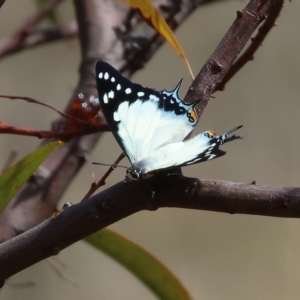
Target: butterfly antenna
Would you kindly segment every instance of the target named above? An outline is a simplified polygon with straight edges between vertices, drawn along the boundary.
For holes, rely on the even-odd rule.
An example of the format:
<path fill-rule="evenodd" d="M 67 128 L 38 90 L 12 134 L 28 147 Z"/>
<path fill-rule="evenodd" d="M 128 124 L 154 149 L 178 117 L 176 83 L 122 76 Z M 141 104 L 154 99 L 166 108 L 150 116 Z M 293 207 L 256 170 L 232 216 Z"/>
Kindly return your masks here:
<path fill-rule="evenodd" d="M 244 137 L 235 134 L 234 135 L 226 139 L 225 139 L 224 143 L 226 143 L 237 139 L 241 139 Z M 226 133 L 225 134 L 226 136 L 231 133 L 241 128 L 242 126 L 243 128 L 243 125 L 239 125 L 241 126 L 238 126 L 230 130 Z"/>
<path fill-rule="evenodd" d="M 227 135 L 241 128 L 242 126 L 243 128 L 243 125 L 239 125 L 241 126 L 238 126 L 228 131 L 226 134 Z"/>
<path fill-rule="evenodd" d="M 109 164 L 94 162 L 92 162 L 92 164 L 97 165 L 106 166 L 114 168 L 118 167 L 127 169 L 130 168 L 125 166 L 119 165 Z"/>

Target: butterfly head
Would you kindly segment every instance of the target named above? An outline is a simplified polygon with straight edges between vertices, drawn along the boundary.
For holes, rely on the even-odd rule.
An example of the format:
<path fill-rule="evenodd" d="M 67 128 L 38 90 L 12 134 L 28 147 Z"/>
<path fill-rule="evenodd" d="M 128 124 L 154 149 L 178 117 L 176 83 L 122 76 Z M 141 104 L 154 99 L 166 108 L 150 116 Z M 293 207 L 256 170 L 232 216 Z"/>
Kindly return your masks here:
<path fill-rule="evenodd" d="M 152 173 L 145 173 L 141 170 L 138 170 L 133 167 L 131 167 L 127 169 L 125 178 L 124 182 L 128 182 L 134 180 L 144 179 L 148 179 L 152 177 L 153 177 L 154 174 Z"/>

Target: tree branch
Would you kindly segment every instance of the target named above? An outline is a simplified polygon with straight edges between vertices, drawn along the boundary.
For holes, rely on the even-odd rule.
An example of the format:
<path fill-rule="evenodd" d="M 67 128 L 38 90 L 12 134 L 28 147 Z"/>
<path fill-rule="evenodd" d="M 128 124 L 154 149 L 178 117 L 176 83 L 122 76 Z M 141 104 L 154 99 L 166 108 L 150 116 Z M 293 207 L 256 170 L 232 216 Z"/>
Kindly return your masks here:
<path fill-rule="evenodd" d="M 283 0 L 281 0 L 274 4 L 274 8 L 269 16 L 268 14 L 266 21 L 263 24 L 258 30 L 257 35 L 253 38 L 251 38 L 251 44 L 245 52 L 235 62 L 223 78 L 222 82 L 218 85 L 216 90 L 224 90 L 226 83 L 230 81 L 232 77 L 234 77 L 238 71 L 244 67 L 246 63 L 254 59 L 254 54 L 262 44 L 267 35 L 270 31 L 275 25 L 275 22 L 278 17 L 283 6 Z"/>
<path fill-rule="evenodd" d="M 148 180 L 121 182 L 110 188 L 80 203 L 65 209 L 57 215 L 28 231 L 0 245 L 0 282 L 4 282 L 7 278 L 49 256 L 56 255 L 63 249 L 87 236 L 132 214 L 144 210 L 156 210 L 162 207 L 174 207 L 221 212 L 233 214 L 250 214 L 281 217 L 300 218 L 300 188 L 284 187 L 271 187 L 222 181 L 204 180 L 180 176 L 174 176 L 153 178 Z"/>

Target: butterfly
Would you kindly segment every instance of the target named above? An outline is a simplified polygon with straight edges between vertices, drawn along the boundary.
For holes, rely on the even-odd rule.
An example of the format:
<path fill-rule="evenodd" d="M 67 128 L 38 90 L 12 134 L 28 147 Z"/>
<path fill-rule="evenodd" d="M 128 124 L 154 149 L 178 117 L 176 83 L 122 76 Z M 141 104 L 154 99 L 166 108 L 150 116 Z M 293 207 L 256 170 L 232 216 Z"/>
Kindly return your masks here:
<path fill-rule="evenodd" d="M 132 178 L 137 179 L 146 178 L 148 174 L 152 174 L 162 170 L 171 169 L 175 167 L 181 167 L 205 161 L 219 157 L 226 153 L 218 148 L 228 139 L 227 135 L 242 127 L 242 125 L 234 128 L 222 135 L 218 135 L 212 131 L 205 131 L 189 139 L 184 140 L 197 124 L 198 118 L 195 107 L 197 102 L 191 104 L 183 102 L 178 95 L 181 80 L 173 91 L 162 90 L 158 91 L 131 82 L 109 64 L 103 61 L 96 61 L 96 79 L 99 98 L 104 116 L 116 140 L 131 163 L 131 167 L 126 172 Z"/>

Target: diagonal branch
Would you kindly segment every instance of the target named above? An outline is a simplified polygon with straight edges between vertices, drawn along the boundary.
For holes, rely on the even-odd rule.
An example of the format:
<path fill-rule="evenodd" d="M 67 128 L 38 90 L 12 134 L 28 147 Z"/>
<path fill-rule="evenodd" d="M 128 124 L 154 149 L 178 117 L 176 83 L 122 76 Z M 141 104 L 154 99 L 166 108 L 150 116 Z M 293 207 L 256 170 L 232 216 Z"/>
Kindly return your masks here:
<path fill-rule="evenodd" d="M 188 103 L 192 103 L 199 101 L 196 107 L 198 116 L 200 117 L 209 100 L 210 97 L 224 77 L 251 36 L 261 22 L 265 20 L 266 16 L 272 13 L 275 5 L 283 2 L 280 0 L 251 0 L 243 10 L 237 12 L 237 17 L 214 52 L 202 68 L 191 85 L 184 101 Z"/>
<path fill-rule="evenodd" d="M 232 66 L 219 85 L 216 90 L 220 90 L 220 91 L 224 90 L 226 83 L 230 81 L 236 74 L 240 70 L 244 67 L 246 63 L 254 59 L 254 54 L 262 44 L 267 35 L 270 31 L 275 25 L 275 22 L 278 17 L 283 6 L 283 0 L 275 2 L 274 8 L 271 14 L 267 18 L 263 25 L 258 29 L 258 33 L 255 37 L 251 39 L 251 44 L 245 52 L 236 61 Z"/>

